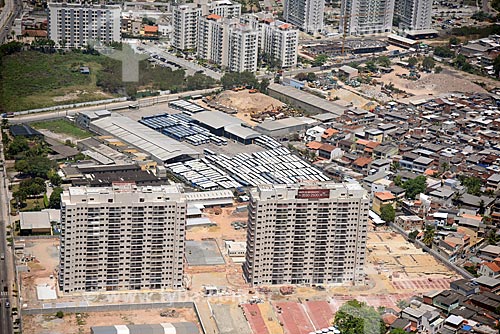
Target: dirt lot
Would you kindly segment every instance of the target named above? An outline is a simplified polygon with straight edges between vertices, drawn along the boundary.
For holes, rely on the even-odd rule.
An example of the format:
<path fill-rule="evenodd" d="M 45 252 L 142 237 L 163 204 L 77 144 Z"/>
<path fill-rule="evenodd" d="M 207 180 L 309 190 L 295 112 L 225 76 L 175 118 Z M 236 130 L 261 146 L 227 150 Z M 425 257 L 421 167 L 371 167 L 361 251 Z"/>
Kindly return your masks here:
<path fill-rule="evenodd" d="M 419 73 L 421 74 L 421 78 L 415 81 L 401 78 L 396 75 L 399 74 L 409 74 L 409 70 L 399 66 L 395 65 L 393 67 L 394 71 L 384 75 L 378 80 L 386 84 L 393 83 L 395 87 L 414 95 L 438 95 L 443 93 L 460 92 L 474 92 L 485 93 L 486 91 L 480 86 L 474 83 L 469 79 L 465 79 L 461 74 L 445 69 L 441 73 L 437 74 Z"/>
<path fill-rule="evenodd" d="M 90 327 L 95 326 L 123 325 L 136 324 L 153 324 L 175 322 L 183 322 L 185 321 L 197 323 L 196 315 L 193 309 L 189 308 L 175 308 L 175 317 L 164 317 L 160 316 L 161 312 L 167 311 L 167 309 L 156 309 L 128 311 L 110 312 L 93 312 L 83 313 L 78 316 L 78 314 L 65 314 L 61 320 L 54 315 L 45 315 L 23 316 L 23 333 L 28 334 L 85 334 L 90 333 Z"/>
<path fill-rule="evenodd" d="M 236 92 L 229 90 L 223 92 L 216 97 L 215 101 L 219 103 L 223 106 L 236 109 L 238 112 L 235 116 L 241 119 L 251 125 L 257 124 L 251 120 L 251 113 L 257 113 L 284 105 L 282 102 L 267 95 L 258 92 L 256 93 L 250 94 L 248 89 L 240 91 Z"/>
<path fill-rule="evenodd" d="M 25 240 L 25 256 L 35 256 L 34 260 L 27 263 L 30 272 L 25 272 L 21 273 L 23 290 L 22 295 L 26 303 L 29 305 L 31 300 L 33 302 L 37 300 L 36 293 L 36 285 L 47 284 L 53 287 L 56 287 L 56 268 L 59 263 L 58 252 L 59 241 L 56 237 L 49 239 Z M 50 275 L 55 275 L 51 280 Z"/>
<path fill-rule="evenodd" d="M 368 260 L 380 274 L 384 274 L 389 277 L 394 276 L 406 276 L 409 278 L 417 278 L 430 275 L 439 275 L 446 276 L 455 275 L 449 269 L 437 261 L 430 255 L 417 248 L 412 244 L 403 239 L 398 233 L 378 231 L 369 233 L 367 245 L 368 251 Z"/>

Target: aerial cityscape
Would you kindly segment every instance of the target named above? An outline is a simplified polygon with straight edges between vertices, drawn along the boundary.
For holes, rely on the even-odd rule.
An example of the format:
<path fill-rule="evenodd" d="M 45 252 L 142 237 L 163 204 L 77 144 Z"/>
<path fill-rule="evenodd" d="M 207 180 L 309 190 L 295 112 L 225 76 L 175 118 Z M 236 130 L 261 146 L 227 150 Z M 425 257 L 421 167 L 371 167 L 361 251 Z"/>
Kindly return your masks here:
<path fill-rule="evenodd" d="M 500 334 L 500 0 L 71 0 L 0 0 L 0 334 L 439 334 Z"/>

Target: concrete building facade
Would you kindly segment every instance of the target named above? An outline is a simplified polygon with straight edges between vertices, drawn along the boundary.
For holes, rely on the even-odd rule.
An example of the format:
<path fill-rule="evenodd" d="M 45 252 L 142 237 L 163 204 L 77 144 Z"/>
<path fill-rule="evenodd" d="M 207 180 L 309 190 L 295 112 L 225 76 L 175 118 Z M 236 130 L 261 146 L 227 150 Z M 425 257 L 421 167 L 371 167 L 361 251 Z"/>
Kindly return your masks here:
<path fill-rule="evenodd" d="M 314 33 L 323 31 L 324 21 L 325 0 L 285 0 L 283 16 L 285 21 L 295 26 L 308 33 Z"/>
<path fill-rule="evenodd" d="M 278 60 L 280 67 L 285 68 L 296 66 L 297 62 L 298 44 L 299 37 L 298 30 L 294 29 L 291 25 L 278 20 L 279 21 L 267 22 L 263 22 L 261 25 L 261 50 L 275 59 Z"/>
<path fill-rule="evenodd" d="M 61 195 L 61 235 L 59 281 L 61 291 L 65 293 L 75 293 L 91 291 L 136 290 L 147 289 L 178 289 L 182 287 L 186 212 L 186 201 L 180 185 L 136 187 L 132 184 L 121 184 L 106 188 L 71 187 Z"/>
<path fill-rule="evenodd" d="M 172 19 L 173 33 L 172 46 L 175 48 L 183 51 L 196 49 L 197 45 L 198 23 L 199 18 L 202 14 L 202 8 L 196 4 L 192 3 L 186 4 L 177 4 L 172 6 Z"/>
<path fill-rule="evenodd" d="M 68 47 L 86 47 L 89 43 L 98 42 L 104 43 L 121 42 L 121 9 L 119 5 L 92 5 L 61 3 L 48 3 L 48 33 L 49 39 L 55 41 L 57 45 Z"/>
<path fill-rule="evenodd" d="M 399 19 L 399 28 L 407 30 L 423 30 L 431 28 L 432 18 L 432 10 L 433 0 L 395 0 L 395 8 L 394 12 L 395 16 Z"/>
<path fill-rule="evenodd" d="M 330 182 L 288 185 L 262 185 L 252 190 L 249 206 L 246 259 L 243 270 L 246 278 L 253 286 L 279 284 L 306 284 L 363 283 L 366 247 L 368 212 L 369 201 L 365 190 L 358 183 L 342 184 Z"/>
<path fill-rule="evenodd" d="M 341 5 L 341 17 L 339 31 L 348 35 L 361 35 L 376 34 L 391 33 L 394 10 L 394 4 L 395 0 L 342 0 Z"/>
<path fill-rule="evenodd" d="M 216 14 L 211 14 L 200 18 L 199 22 L 198 41 L 198 47 L 197 54 L 198 58 L 204 59 L 217 64 L 233 72 L 239 72 L 248 71 L 255 72 L 257 68 L 259 36 L 259 32 L 248 25 L 240 23 L 239 19 L 232 19 L 224 18 Z"/>

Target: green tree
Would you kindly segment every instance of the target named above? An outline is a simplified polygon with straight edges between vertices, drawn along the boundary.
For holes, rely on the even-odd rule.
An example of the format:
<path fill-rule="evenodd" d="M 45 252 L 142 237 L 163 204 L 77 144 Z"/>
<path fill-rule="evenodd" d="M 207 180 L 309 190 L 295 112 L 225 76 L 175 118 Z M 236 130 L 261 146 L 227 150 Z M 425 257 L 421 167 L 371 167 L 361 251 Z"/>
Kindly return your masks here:
<path fill-rule="evenodd" d="M 440 66 L 436 66 L 434 70 L 435 73 L 437 74 L 442 72 L 443 68 Z"/>
<path fill-rule="evenodd" d="M 418 176 L 414 179 L 407 180 L 407 181 L 403 183 L 403 188 L 405 189 L 406 193 L 406 197 L 409 199 L 414 199 L 416 195 L 417 195 L 426 191 L 427 186 L 426 181 L 426 177 L 422 175 L 421 175 L 419 176 Z"/>
<path fill-rule="evenodd" d="M 257 87 L 258 81 L 254 73 L 247 71 L 239 73 L 235 72 L 226 72 L 221 79 L 222 84 L 224 89 L 231 89 L 235 87 L 244 86 L 248 85 L 253 87 Z"/>
<path fill-rule="evenodd" d="M 434 239 L 435 233 L 435 229 L 431 227 L 427 227 L 424 233 L 422 241 L 426 246 L 431 247 Z"/>
<path fill-rule="evenodd" d="M 49 171 L 55 167 L 55 163 L 46 157 L 44 156 L 35 156 L 31 157 L 27 157 L 26 159 L 16 161 L 15 167 L 17 171 L 30 176 L 33 177 L 47 178 Z"/>
<path fill-rule="evenodd" d="M 54 187 L 53 191 L 50 196 L 49 201 L 49 208 L 58 209 L 60 209 L 61 195 L 63 191 L 63 188 L 59 187 L 55 188 Z"/>
<path fill-rule="evenodd" d="M 25 152 L 29 149 L 29 145 L 27 140 L 23 137 L 18 136 L 13 139 L 8 148 L 8 154 L 14 156 L 20 153 Z"/>
<path fill-rule="evenodd" d="M 266 94 L 270 83 L 269 79 L 265 78 L 264 79 L 263 78 L 259 84 L 259 91 L 264 94 Z"/>
<path fill-rule="evenodd" d="M 361 303 L 356 300 L 351 300 L 342 306 L 336 314 L 335 317 L 334 323 L 341 333 L 346 334 L 358 334 L 362 333 L 367 334 L 378 334 L 386 332 L 386 328 L 377 310 L 372 307 L 368 306 L 364 303 Z"/>
<path fill-rule="evenodd" d="M 418 63 L 418 59 L 415 57 L 411 57 L 408 59 L 408 63 L 410 67 L 413 67 L 417 65 Z"/>
<path fill-rule="evenodd" d="M 449 41 L 449 45 L 451 46 L 455 46 L 460 44 L 460 40 L 457 37 L 453 36 L 451 37 L 450 37 Z"/>
<path fill-rule="evenodd" d="M 328 56 L 324 54 L 319 54 L 321 55 L 315 56 L 317 57 L 313 60 L 312 65 L 313 66 L 315 67 L 324 65 L 328 60 Z"/>
<path fill-rule="evenodd" d="M 396 328 L 392 330 L 388 333 L 391 334 L 406 334 L 409 333 L 404 330 L 400 328 Z"/>
<path fill-rule="evenodd" d="M 56 317 L 60 319 L 62 319 L 64 317 L 64 313 L 62 311 L 58 311 L 56 314 Z"/>
<path fill-rule="evenodd" d="M 381 56 L 377 58 L 377 62 L 380 66 L 385 67 L 389 67 L 391 65 L 391 61 L 389 57 L 385 56 Z"/>
<path fill-rule="evenodd" d="M 307 75 L 306 80 L 310 82 L 315 81 L 317 78 L 316 74 L 314 72 L 311 72 L 307 73 Z"/>
<path fill-rule="evenodd" d="M 46 189 L 46 187 L 44 179 L 37 177 L 32 179 L 27 179 L 20 182 L 19 187 L 19 191 L 23 191 L 28 197 L 40 195 L 40 194 L 45 193 Z"/>
<path fill-rule="evenodd" d="M 393 206 L 389 204 L 385 205 L 383 205 L 380 210 L 381 210 L 381 219 L 382 219 L 387 222 L 394 222 L 395 216 L 395 210 Z"/>
<path fill-rule="evenodd" d="M 296 74 L 294 78 L 297 80 L 302 81 L 306 81 L 307 79 L 307 73 L 301 72 L 297 74 Z"/>
<path fill-rule="evenodd" d="M 466 189 L 467 193 L 477 196 L 481 194 L 482 181 L 478 178 L 473 176 L 469 177 L 463 175 L 459 175 L 458 178 L 462 184 Z"/>
<path fill-rule="evenodd" d="M 376 72 L 378 68 L 375 62 L 371 60 L 370 60 L 365 63 L 365 65 L 366 69 L 371 72 Z"/>
<path fill-rule="evenodd" d="M 435 67 L 435 62 L 433 58 L 428 56 L 424 58 L 422 62 L 422 66 L 425 70 L 430 71 Z"/>
<path fill-rule="evenodd" d="M 419 234 L 419 231 L 415 230 L 413 231 L 408 234 L 408 238 L 411 240 L 415 240 L 417 235 Z"/>
<path fill-rule="evenodd" d="M 494 71 L 496 76 L 498 77 L 500 73 L 500 55 L 498 55 L 494 60 L 493 65 Z"/>
<path fill-rule="evenodd" d="M 454 56 L 455 54 L 455 52 L 448 47 L 444 46 L 436 46 L 434 49 L 433 54 L 436 56 L 446 58 L 450 58 Z"/>

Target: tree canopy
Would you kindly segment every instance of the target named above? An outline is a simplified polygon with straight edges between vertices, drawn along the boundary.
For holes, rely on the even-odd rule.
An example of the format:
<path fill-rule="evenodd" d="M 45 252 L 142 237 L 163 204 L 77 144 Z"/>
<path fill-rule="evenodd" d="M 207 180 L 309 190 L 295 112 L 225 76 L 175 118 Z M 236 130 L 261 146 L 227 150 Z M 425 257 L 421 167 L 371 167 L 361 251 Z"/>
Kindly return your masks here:
<path fill-rule="evenodd" d="M 60 209 L 60 203 L 61 199 L 60 198 L 63 191 L 63 190 L 61 187 L 57 187 L 53 189 L 53 191 L 50 196 L 49 201 L 49 208 L 58 209 Z"/>
<path fill-rule="evenodd" d="M 313 60 L 312 65 L 316 67 L 317 66 L 321 66 L 325 64 L 328 60 L 328 56 L 324 54 L 319 54 L 321 55 L 315 56 L 317 57 Z"/>
<path fill-rule="evenodd" d="M 384 204 L 381 208 L 381 219 L 382 219 L 387 222 L 393 222 L 395 218 L 395 210 L 393 206 L 389 204 L 385 205 Z"/>
<path fill-rule="evenodd" d="M 357 334 L 361 333 L 368 334 L 377 334 L 386 332 L 386 328 L 378 312 L 374 308 L 356 300 L 351 300 L 342 306 L 336 314 L 335 317 L 334 323 L 342 334 Z"/>
<path fill-rule="evenodd" d="M 254 73 L 247 71 L 239 73 L 235 72 L 226 72 L 221 79 L 222 84 L 224 89 L 231 89 L 235 87 L 244 86 L 248 85 L 253 87 L 257 87 L 258 81 Z"/>
<path fill-rule="evenodd" d="M 406 197 L 409 199 L 415 199 L 415 196 L 425 191 L 427 187 L 426 181 L 426 177 L 422 175 L 418 176 L 414 179 L 407 180 L 407 181 L 403 183 L 402 188 L 404 188 L 406 192 Z"/>
<path fill-rule="evenodd" d="M 34 156 L 30 157 L 25 158 L 27 159 L 16 160 L 15 167 L 16 170 L 24 174 L 34 177 L 47 178 L 48 173 L 55 167 L 55 163 L 48 158 L 44 156 Z"/>

